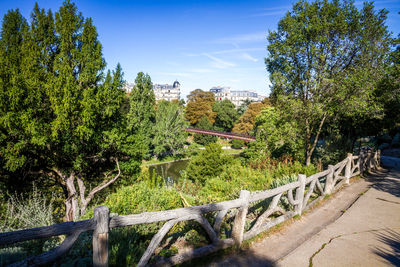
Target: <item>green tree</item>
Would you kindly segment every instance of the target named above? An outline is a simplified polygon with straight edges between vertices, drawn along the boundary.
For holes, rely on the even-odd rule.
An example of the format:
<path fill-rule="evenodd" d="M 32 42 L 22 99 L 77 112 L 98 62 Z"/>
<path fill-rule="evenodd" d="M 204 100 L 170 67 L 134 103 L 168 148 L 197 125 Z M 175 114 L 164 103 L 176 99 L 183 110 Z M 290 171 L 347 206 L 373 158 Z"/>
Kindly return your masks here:
<path fill-rule="evenodd" d="M 254 127 L 255 123 L 255 119 L 260 113 L 262 109 L 265 105 L 268 105 L 264 102 L 259 102 L 255 103 L 251 103 L 248 108 L 233 127 L 232 132 L 243 134 L 250 134 L 252 131 Z"/>
<path fill-rule="evenodd" d="M 186 133 L 184 130 L 185 126 L 184 115 L 184 108 L 177 103 L 166 101 L 160 101 L 157 106 L 156 115 L 156 122 L 153 128 L 153 132 L 154 136 L 153 140 L 154 152 L 156 155 L 160 156 L 171 151 L 173 155 L 182 152 L 184 144 L 186 140 Z"/>
<path fill-rule="evenodd" d="M 400 112 L 399 114 L 400 106 L 400 34 L 398 37 L 393 40 L 394 50 L 390 53 L 389 63 L 387 67 L 386 75 L 379 84 L 376 94 L 378 98 L 384 105 L 384 118 L 381 122 L 383 126 L 381 127 L 389 130 L 395 126 L 400 124 Z"/>
<path fill-rule="evenodd" d="M 203 134 L 195 133 L 194 136 L 194 141 L 199 144 L 204 145 L 211 144 L 209 143 L 214 143 L 217 141 L 217 137 L 212 135 Z M 204 129 L 208 130 L 212 130 L 213 128 L 212 124 L 210 122 L 206 116 L 203 116 L 200 121 L 196 124 L 196 128 Z"/>
<path fill-rule="evenodd" d="M 287 110 L 293 119 L 298 122 L 298 126 L 304 133 L 305 161 L 308 166 L 326 121 L 338 114 L 350 116 L 356 119 L 367 116 L 371 117 L 380 115 L 380 107 L 373 94 L 376 87 L 376 82 L 382 77 L 390 39 L 385 24 L 386 10 L 375 11 L 372 3 L 365 3 L 363 9 L 358 11 L 355 7 L 353 2 L 330 1 L 324 0 L 310 3 L 303 1 L 297 2 L 290 11 L 279 21 L 277 30 L 269 33 L 268 55 L 266 62 L 272 84 L 272 91 L 271 95 L 279 108 Z"/>
<path fill-rule="evenodd" d="M 284 155 L 290 155 L 296 159 L 303 159 L 304 152 L 303 154 L 302 134 L 294 121 L 286 119 L 284 113 L 274 107 L 269 106 L 262 109 L 261 113 L 255 119 L 255 131 L 257 138 L 257 142 L 262 143 L 258 148 L 258 153 L 262 154 L 271 153 L 272 156 L 277 157 Z"/>
<path fill-rule="evenodd" d="M 245 112 L 249 106 L 253 101 L 252 101 L 249 99 L 245 99 L 241 105 L 237 108 L 237 112 L 239 116 L 242 116 Z"/>
<path fill-rule="evenodd" d="M 215 102 L 214 94 L 211 92 L 206 92 L 200 89 L 193 90 L 188 96 L 188 102 L 186 107 L 185 118 L 191 125 L 195 125 L 200 121 L 203 116 L 206 116 L 212 125 L 215 121 L 216 113 L 212 111 L 212 107 Z"/>
<path fill-rule="evenodd" d="M 216 114 L 216 116 L 214 124 L 214 129 L 229 132 L 231 131 L 234 125 L 238 118 L 238 114 L 233 103 L 226 99 L 222 101 L 219 101 L 213 104 L 212 109 Z"/>
<path fill-rule="evenodd" d="M 150 76 L 139 71 L 135 80 L 135 85 L 132 90 L 130 96 L 130 109 L 128 115 L 128 120 L 129 126 L 131 131 L 137 135 L 138 140 L 141 140 L 143 152 L 146 157 L 150 156 L 151 146 L 152 132 L 152 128 L 155 122 L 155 96 L 153 91 L 153 87 Z"/>
<path fill-rule="evenodd" d="M 16 177 L 22 177 L 22 182 L 29 183 L 38 176 L 59 184 L 65 195 L 66 220 L 72 220 L 83 214 L 94 195 L 116 181 L 120 177 L 121 169 L 128 171 L 137 171 L 142 155 L 138 140 L 128 130 L 128 124 L 122 108 L 125 93 L 122 89 L 122 71 L 119 65 L 113 74 L 109 73 L 104 77 L 105 65 L 97 32 L 90 18 L 84 19 L 73 3 L 66 0 L 55 15 L 55 21 L 50 11 L 46 13 L 36 5 L 31 15 L 31 25 L 28 25 L 18 11 L 8 11 L 3 22 L 0 43 L 1 64 L 0 71 L 0 141 L 1 145 L 0 154 L 2 170 L 8 173 L 14 185 L 20 182 Z M 86 193 L 87 184 L 93 189 Z"/>
<path fill-rule="evenodd" d="M 192 180 L 200 183 L 204 185 L 207 179 L 215 177 L 222 173 L 224 166 L 229 160 L 228 156 L 224 156 L 221 146 L 215 143 L 213 143 L 206 145 L 206 149 L 202 151 L 191 160 L 187 168 L 187 177 Z"/>

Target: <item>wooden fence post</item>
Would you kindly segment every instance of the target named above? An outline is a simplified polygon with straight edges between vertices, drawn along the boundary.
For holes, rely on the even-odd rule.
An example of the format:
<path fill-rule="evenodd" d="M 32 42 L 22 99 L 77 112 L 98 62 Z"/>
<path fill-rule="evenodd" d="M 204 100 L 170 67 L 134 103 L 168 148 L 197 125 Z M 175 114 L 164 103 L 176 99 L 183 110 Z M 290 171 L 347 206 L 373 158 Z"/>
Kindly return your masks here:
<path fill-rule="evenodd" d="M 304 195 L 305 191 L 306 175 L 302 174 L 298 174 L 298 180 L 300 183 L 299 187 L 296 190 L 296 200 L 297 206 L 296 204 L 295 210 L 296 214 L 300 215 L 302 214 L 303 206 Z"/>
<path fill-rule="evenodd" d="M 373 156 L 374 156 L 371 149 L 368 149 L 368 170 L 369 172 L 372 168 L 373 170 Z"/>
<path fill-rule="evenodd" d="M 364 159 L 365 155 L 363 147 L 360 151 L 358 163 L 359 167 L 360 175 L 363 176 L 364 170 Z"/>
<path fill-rule="evenodd" d="M 381 152 L 379 149 L 376 151 L 376 166 L 377 164 L 376 168 L 378 169 L 379 168 L 381 163 L 380 164 Z"/>
<path fill-rule="evenodd" d="M 347 156 L 348 162 L 346 164 L 345 170 L 345 174 L 346 184 L 349 184 L 349 180 L 350 180 L 352 173 L 351 175 L 352 163 L 352 155 L 353 157 L 352 153 L 348 153 Z"/>
<path fill-rule="evenodd" d="M 328 168 L 329 172 L 326 178 L 326 182 L 324 192 L 326 194 L 330 194 L 332 191 L 334 187 L 333 181 L 334 177 L 334 166 L 332 165 L 328 165 Z"/>
<path fill-rule="evenodd" d="M 247 212 L 248 212 L 248 208 L 249 202 L 250 192 L 246 190 L 241 190 L 240 195 L 240 199 L 244 199 L 245 203 L 241 208 L 240 207 L 234 221 L 232 232 L 232 237 L 234 240 L 236 244 L 240 246 L 243 240 L 244 230 Z"/>
<path fill-rule="evenodd" d="M 104 206 L 99 206 L 94 209 L 94 215 L 95 229 L 93 233 L 93 240 L 92 238 L 93 246 L 93 266 L 97 267 L 101 267 L 108 266 L 108 243 L 109 221 L 109 211 L 108 207 Z"/>

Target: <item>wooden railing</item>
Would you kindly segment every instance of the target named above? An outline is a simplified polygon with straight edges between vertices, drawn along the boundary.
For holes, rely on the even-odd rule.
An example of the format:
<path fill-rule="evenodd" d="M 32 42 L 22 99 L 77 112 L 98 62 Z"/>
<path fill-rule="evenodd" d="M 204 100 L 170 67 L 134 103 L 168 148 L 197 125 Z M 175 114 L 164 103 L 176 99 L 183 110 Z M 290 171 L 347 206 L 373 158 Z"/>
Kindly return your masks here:
<path fill-rule="evenodd" d="M 300 215 L 326 195 L 335 192 L 344 184 L 348 184 L 350 178 L 372 169 L 376 169 L 379 165 L 379 152 L 373 152 L 367 149 L 362 151 L 358 157 L 348 153 L 347 158 L 335 165 L 330 165 L 326 170 L 308 177 L 299 173 L 297 181 L 269 190 L 258 192 L 251 192 L 242 190 L 238 199 L 205 205 L 178 209 L 129 215 L 110 217 L 108 208 L 104 206 L 95 207 L 93 219 L 75 222 L 66 222 L 44 227 L 4 233 L 0 233 L 0 246 L 5 246 L 18 242 L 61 235 L 67 235 L 66 239 L 56 248 L 40 255 L 31 257 L 10 266 L 36 266 L 46 264 L 56 260 L 63 255 L 70 249 L 81 233 L 93 230 L 93 266 L 108 266 L 108 233 L 111 228 L 167 221 L 152 239 L 149 245 L 139 261 L 138 266 L 148 265 L 150 259 L 157 248 L 173 226 L 179 222 L 194 220 L 200 224 L 207 234 L 211 243 L 207 245 L 185 253 L 181 253 L 157 262 L 158 265 L 175 265 L 194 258 L 200 257 L 224 248 L 235 245 L 239 245 L 243 242 L 296 215 Z M 224 239 L 220 238 L 220 230 L 223 219 L 230 216 L 233 222 L 231 236 Z M 264 205 L 264 212 L 256 218 L 248 218 L 248 210 L 256 205 Z M 207 214 L 209 215 L 216 214 L 212 224 L 203 216 Z M 245 223 L 250 220 L 252 226 L 245 231 Z M 228 212 L 231 210 L 238 210 L 235 212 Z"/>

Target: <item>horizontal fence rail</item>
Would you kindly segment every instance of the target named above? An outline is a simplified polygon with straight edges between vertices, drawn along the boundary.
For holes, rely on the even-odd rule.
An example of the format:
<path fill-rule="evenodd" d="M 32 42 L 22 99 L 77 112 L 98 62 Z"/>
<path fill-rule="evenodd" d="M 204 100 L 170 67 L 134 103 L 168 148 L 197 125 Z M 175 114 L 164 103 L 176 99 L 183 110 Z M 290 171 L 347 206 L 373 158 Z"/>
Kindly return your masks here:
<path fill-rule="evenodd" d="M 189 252 L 180 253 L 169 258 L 165 258 L 155 264 L 165 266 L 180 264 L 188 260 L 206 255 L 221 249 L 236 245 L 240 246 L 243 240 L 247 240 L 296 215 L 300 215 L 328 194 L 335 192 L 344 184 L 348 184 L 350 178 L 361 174 L 366 171 L 377 169 L 380 163 L 380 151 L 374 152 L 370 149 L 363 149 L 357 157 L 350 154 L 342 161 L 334 165 L 329 165 L 328 169 L 308 177 L 299 173 L 297 181 L 269 190 L 258 192 L 251 192 L 242 190 L 239 198 L 233 200 L 199 206 L 182 208 L 170 210 L 110 217 L 108 208 L 104 206 L 95 207 L 93 219 L 75 222 L 65 222 L 49 226 L 10 232 L 0 233 L 0 246 L 6 246 L 18 242 L 61 235 L 67 235 L 66 239 L 56 248 L 40 255 L 34 256 L 13 264 L 9 266 L 37 266 L 47 264 L 56 260 L 68 252 L 81 233 L 93 230 L 93 266 L 108 266 L 108 232 L 113 228 L 167 221 L 153 237 L 145 252 L 139 261 L 138 266 L 146 266 L 165 237 L 174 225 L 183 221 L 196 221 L 205 231 L 211 243 L 209 245 L 197 248 Z M 221 223 L 228 217 L 233 221 L 232 229 L 230 238 L 220 239 Z M 249 210 L 260 206 L 264 210 L 255 218 L 249 218 Z M 205 215 L 216 214 L 212 224 L 206 219 Z M 253 219 L 250 228 L 246 229 L 246 222 Z"/>

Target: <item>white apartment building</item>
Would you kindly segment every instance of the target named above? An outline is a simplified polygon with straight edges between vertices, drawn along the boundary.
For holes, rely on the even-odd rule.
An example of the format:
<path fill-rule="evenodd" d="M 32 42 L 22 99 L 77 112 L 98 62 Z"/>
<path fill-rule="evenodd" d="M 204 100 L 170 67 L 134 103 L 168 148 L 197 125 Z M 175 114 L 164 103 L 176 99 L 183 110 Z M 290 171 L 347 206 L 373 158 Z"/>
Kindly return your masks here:
<path fill-rule="evenodd" d="M 180 84 L 177 80 L 172 84 L 174 85 L 164 84 L 154 84 L 153 87 L 154 92 L 156 100 L 156 101 L 161 100 L 165 100 L 169 101 L 174 100 L 179 100 L 180 98 Z"/>
<path fill-rule="evenodd" d="M 172 84 L 174 85 L 164 84 L 153 84 L 153 90 L 155 95 L 156 101 L 161 100 L 165 100 L 170 101 L 175 99 L 178 100 L 180 99 L 180 84 L 177 80 Z M 134 83 L 130 83 L 126 82 L 124 88 L 124 90 L 128 93 L 130 93 L 135 85 Z"/>
<path fill-rule="evenodd" d="M 219 101 L 227 99 L 229 100 L 237 107 L 241 105 L 247 99 L 253 102 L 261 102 L 265 97 L 266 96 L 261 96 L 256 93 L 257 92 L 246 90 L 241 91 L 237 90 L 231 90 L 230 87 L 224 87 L 218 86 L 210 89 L 210 92 L 213 92 L 217 101 Z"/>

